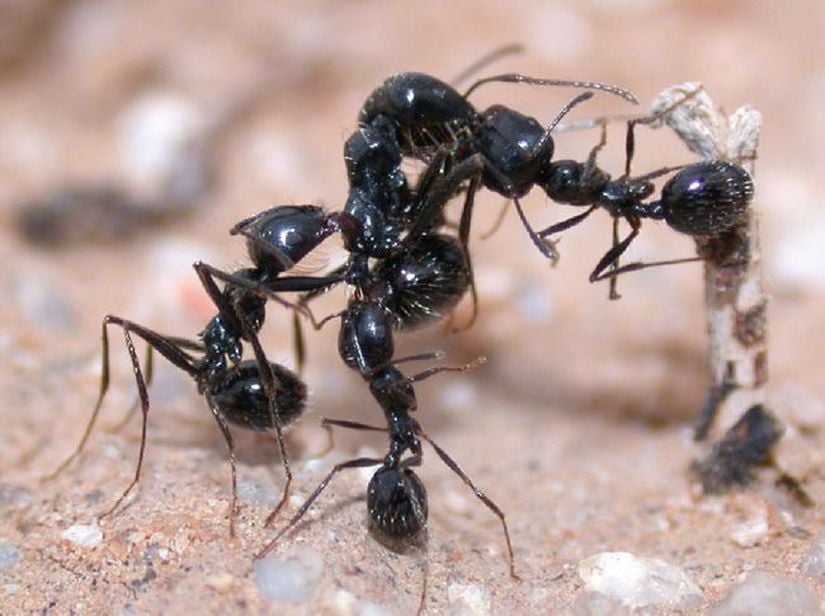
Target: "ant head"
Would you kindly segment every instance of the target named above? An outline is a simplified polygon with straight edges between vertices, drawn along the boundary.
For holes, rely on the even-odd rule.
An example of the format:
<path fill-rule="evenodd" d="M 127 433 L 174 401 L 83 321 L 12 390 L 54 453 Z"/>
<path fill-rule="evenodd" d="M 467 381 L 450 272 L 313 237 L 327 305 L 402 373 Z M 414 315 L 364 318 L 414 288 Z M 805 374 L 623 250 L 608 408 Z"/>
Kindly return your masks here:
<path fill-rule="evenodd" d="M 529 191 L 536 179 L 542 162 L 551 159 L 554 151 L 554 142 L 549 136 L 542 142 L 545 131 L 539 122 L 533 118 L 501 105 L 493 105 L 482 114 L 482 123 L 477 130 L 476 145 L 490 165 L 495 168 L 496 173 L 485 172 L 485 184 L 492 190 L 510 196 L 521 196 Z M 510 186 L 504 186 L 504 178 Z"/>
<path fill-rule="evenodd" d="M 411 469 L 383 466 L 374 474 L 368 486 L 367 501 L 370 528 L 382 538 L 392 540 L 413 538 L 425 528 L 428 516 L 427 494 L 423 483 Z"/>
<path fill-rule="evenodd" d="M 683 169 L 671 178 L 662 189 L 662 205 L 666 222 L 675 230 L 694 236 L 714 236 L 728 230 L 743 221 L 753 194 L 753 183 L 748 173 L 741 166 L 725 161 L 716 160 L 693 164 Z"/>
<path fill-rule="evenodd" d="M 247 247 L 250 258 L 258 268 L 275 273 L 279 273 L 292 267 L 330 235 L 338 229 L 335 219 L 324 212 L 322 208 L 312 205 L 290 206 L 275 206 L 240 222 L 230 230 L 231 235 L 241 234 L 247 238 Z"/>

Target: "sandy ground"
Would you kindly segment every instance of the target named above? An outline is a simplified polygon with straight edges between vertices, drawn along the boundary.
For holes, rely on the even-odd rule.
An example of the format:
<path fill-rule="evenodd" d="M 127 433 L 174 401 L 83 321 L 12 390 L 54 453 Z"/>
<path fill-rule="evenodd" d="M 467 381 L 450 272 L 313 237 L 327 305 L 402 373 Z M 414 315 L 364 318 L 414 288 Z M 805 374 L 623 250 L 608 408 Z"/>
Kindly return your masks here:
<path fill-rule="evenodd" d="M 113 383 L 101 424 L 81 458 L 52 482 L 38 481 L 70 453 L 81 435 L 98 390 L 100 319 L 106 312 L 128 317 L 164 332 L 193 336 L 213 313 L 189 266 L 198 258 L 228 269 L 245 263 L 244 247 L 226 231 L 236 221 L 274 203 L 318 203 L 338 209 L 347 195 L 341 149 L 367 92 L 394 71 L 417 69 L 450 78 L 484 53 L 504 43 L 523 42 L 527 53 L 502 61 L 495 70 L 617 81 L 647 101 L 669 84 L 700 79 L 727 109 L 748 102 L 766 114 L 756 182 L 770 290 L 771 405 L 788 427 L 776 457 L 820 503 L 825 499 L 823 463 L 825 308 L 824 219 L 818 183 L 825 156 L 821 144 L 825 7 L 819 2 L 798 2 L 779 13 L 771 2 L 517 2 L 434 2 L 267 3 L 248 0 L 222 5 L 177 0 L 158 10 L 145 3 L 0 2 L 4 44 L 0 49 L 0 383 L 0 601 L 2 613 L 305 613 L 356 614 L 414 613 L 425 577 L 427 613 L 616 613 L 621 605 L 593 599 L 578 563 L 595 553 L 621 551 L 665 561 L 688 575 L 701 597 L 686 607 L 657 605 L 647 611 L 708 611 L 755 571 L 801 580 L 806 590 L 825 598 L 825 578 L 810 556 L 824 523 L 820 507 L 802 508 L 764 471 L 750 490 L 704 498 L 687 468 L 706 449 L 691 442 L 689 425 L 703 399 L 707 376 L 701 267 L 689 265 L 629 275 L 621 281 L 622 301 L 608 302 L 606 288 L 585 281 L 609 241 L 609 223 L 601 217 L 564 235 L 558 267 L 546 265 L 511 214 L 491 240 L 478 238 L 495 220 L 500 198 L 481 197 L 473 242 L 482 311 L 473 330 L 450 337 L 438 325 L 403 339 L 401 354 L 440 349 L 456 365 L 484 355 L 489 362 L 470 374 L 439 376 L 420 386 L 420 422 L 506 513 L 521 581 L 510 580 L 499 522 L 429 450 L 421 472 L 429 493 L 430 518 L 427 544 L 401 555 L 380 545 L 366 531 L 364 492 L 369 473 L 354 471 L 335 480 L 297 531 L 285 537 L 265 567 L 251 558 L 274 534 L 261 524 L 283 488 L 282 468 L 271 440 L 238 432 L 241 508 L 236 539 L 228 538 L 229 470 L 224 442 L 191 383 L 167 364 L 158 363 L 144 477 L 124 508 L 96 526 L 95 517 L 118 497 L 133 473 L 140 433 L 138 420 L 112 434 L 135 392 L 119 332 L 112 335 Z M 258 83 L 271 85 L 258 106 L 229 130 L 218 151 L 217 185 L 187 220 L 138 232 L 132 239 L 49 250 L 26 244 L 13 225 L 13 208 L 66 183 L 111 179 L 140 192 L 152 183 L 152 164 L 140 167 L 141 146 L 125 137 L 139 103 L 160 98 L 195 122 Z M 296 476 L 290 516 L 335 461 L 383 452 L 382 435 L 339 432 L 333 452 L 323 457 L 319 416 L 378 422 L 378 411 L 362 382 L 340 363 L 331 328 L 311 337 L 306 375 L 313 409 L 288 437 Z M 478 95 L 478 106 L 502 101 L 547 121 L 568 98 L 567 92 L 492 86 Z M 636 170 L 686 161 L 687 154 L 670 134 L 641 134 Z M 690 255 L 691 242 L 648 224 L 633 256 L 646 259 Z M 271 358 L 292 365 L 289 316 L 272 307 L 264 339 Z M 557 139 L 560 156 L 584 158 L 596 136 L 570 133 Z M 525 203 L 537 226 L 568 215 L 535 193 Z M 623 164 L 622 127 L 615 127 L 601 165 L 618 173 Z M 601 96 L 577 116 L 629 111 L 622 102 Z M 338 310 L 345 296 L 337 291 L 321 302 L 319 312 Z M 261 580 L 287 580 L 273 591 Z"/>

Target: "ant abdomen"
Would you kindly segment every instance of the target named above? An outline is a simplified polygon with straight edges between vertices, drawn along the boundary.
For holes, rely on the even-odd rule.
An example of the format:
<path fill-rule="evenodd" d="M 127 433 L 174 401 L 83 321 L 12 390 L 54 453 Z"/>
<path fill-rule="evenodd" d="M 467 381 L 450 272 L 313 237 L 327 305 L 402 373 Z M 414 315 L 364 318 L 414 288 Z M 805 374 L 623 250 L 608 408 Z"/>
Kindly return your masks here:
<path fill-rule="evenodd" d="M 263 386 L 258 365 L 255 360 L 245 360 L 226 372 L 225 378 L 216 383 L 209 395 L 216 408 L 227 421 L 244 428 L 260 431 L 275 429 L 270 411 L 268 396 Z M 277 386 L 274 402 L 274 408 L 281 426 L 288 425 L 300 416 L 304 409 L 307 395 L 306 385 L 297 375 L 281 365 L 269 362 Z"/>
<path fill-rule="evenodd" d="M 374 272 L 377 278 L 385 282 L 391 291 L 385 301 L 385 305 L 396 320 L 396 325 L 402 329 L 412 329 L 444 316 L 454 308 L 469 287 L 470 279 L 465 252 L 456 239 L 445 235 L 432 234 L 421 237 L 411 249 L 383 261 L 377 265 Z"/>
<path fill-rule="evenodd" d="M 418 476 L 409 468 L 381 467 L 371 478 L 367 493 L 367 504 L 370 527 L 384 537 L 391 539 L 408 539 L 414 537 L 426 527 L 428 515 L 427 493 L 424 485 Z"/>
<path fill-rule="evenodd" d="M 363 125 L 380 126 L 395 131 L 403 155 L 413 155 L 420 149 L 454 143 L 457 133 L 475 125 L 479 117 L 473 106 L 452 86 L 430 75 L 414 72 L 406 72 L 391 76 L 370 94 L 359 114 L 359 123 Z"/>
<path fill-rule="evenodd" d="M 743 220 L 753 195 L 753 184 L 750 176 L 740 165 L 720 160 L 714 160 L 691 165 L 681 170 L 664 185 L 661 196 L 662 215 L 667 223 L 676 230 L 692 236 L 714 236 L 728 230 Z"/>

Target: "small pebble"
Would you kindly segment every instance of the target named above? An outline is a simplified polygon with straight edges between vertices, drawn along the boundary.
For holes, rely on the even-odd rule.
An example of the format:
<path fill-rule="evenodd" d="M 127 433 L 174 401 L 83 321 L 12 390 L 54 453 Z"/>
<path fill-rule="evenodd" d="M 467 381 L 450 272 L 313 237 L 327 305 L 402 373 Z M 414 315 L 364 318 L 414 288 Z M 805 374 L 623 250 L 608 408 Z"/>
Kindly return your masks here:
<path fill-rule="evenodd" d="M 491 612 L 491 600 L 489 591 L 474 584 L 464 584 L 452 583 L 448 588 L 448 602 L 451 608 L 451 613 L 465 614 L 487 614 Z"/>
<path fill-rule="evenodd" d="M 260 593 L 269 600 L 297 604 L 306 602 L 312 597 L 322 574 L 324 563 L 322 556 L 316 551 L 307 547 L 296 550 L 287 556 L 271 556 L 255 562 L 253 566 L 252 577 Z"/>
<path fill-rule="evenodd" d="M 61 533 L 61 537 L 81 547 L 92 548 L 97 546 L 102 542 L 103 536 L 102 532 L 99 527 L 95 525 L 75 524 L 66 529 Z"/>
<path fill-rule="evenodd" d="M 578 566 L 578 574 L 585 583 L 585 590 L 605 595 L 631 609 L 645 608 L 652 606 L 666 606 L 670 609 L 688 609 L 697 607 L 703 600 L 702 590 L 680 569 L 659 559 L 639 557 L 627 552 L 606 552 L 589 557 L 581 561 Z"/>
<path fill-rule="evenodd" d="M 10 567 L 17 563 L 20 559 L 20 553 L 17 547 L 11 543 L 6 541 L 0 542 L 0 571 L 1 571 Z"/>
<path fill-rule="evenodd" d="M 825 576 L 825 531 L 821 531 L 812 543 L 810 548 L 800 568 L 804 574 L 814 576 Z"/>
<path fill-rule="evenodd" d="M 777 614 L 792 614 L 796 616 L 821 615 L 823 611 L 817 594 L 808 584 L 800 580 L 780 578 L 761 571 L 756 571 L 746 580 L 733 588 L 725 599 L 710 611 L 711 616 L 771 616 Z"/>
<path fill-rule="evenodd" d="M 730 538 L 737 545 L 744 547 L 753 547 L 761 543 L 765 538 L 769 531 L 769 526 L 768 513 L 766 507 L 762 507 L 744 522 L 736 526 L 731 533 Z"/>

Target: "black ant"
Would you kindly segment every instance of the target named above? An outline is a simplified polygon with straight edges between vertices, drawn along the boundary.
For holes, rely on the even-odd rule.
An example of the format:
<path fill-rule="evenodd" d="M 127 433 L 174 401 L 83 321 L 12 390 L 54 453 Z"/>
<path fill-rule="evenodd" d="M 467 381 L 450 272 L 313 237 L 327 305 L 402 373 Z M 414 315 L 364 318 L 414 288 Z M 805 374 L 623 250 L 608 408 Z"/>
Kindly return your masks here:
<path fill-rule="evenodd" d="M 234 533 L 237 498 L 235 450 L 229 424 L 260 431 L 275 431 L 286 476 L 286 483 L 280 500 L 266 521 L 270 523 L 286 501 L 292 480 L 282 429 L 303 412 L 307 389 L 300 378 L 284 367 L 268 361 L 258 338 L 265 319 L 265 303 L 269 298 L 299 312 L 308 313 L 308 309 L 283 300 L 276 293 L 301 292 L 317 286 L 319 279 L 278 276 L 299 261 L 321 241 L 337 229 L 334 223 L 320 208 L 313 206 L 284 206 L 270 209 L 237 224 L 232 231 L 248 237 L 248 252 L 254 266 L 229 274 L 200 261 L 193 266 L 218 311 L 201 333 L 199 341 L 163 335 L 134 322 L 110 314 L 104 318 L 102 328 L 102 370 L 99 397 L 78 447 L 49 477 L 55 477 L 80 454 L 92 431 L 109 385 L 109 354 L 108 325 L 116 325 L 122 328 L 136 380 L 143 419 L 140 449 L 134 478 L 116 502 L 101 517 L 111 514 L 123 501 L 138 482 L 144 456 L 149 408 L 148 386 L 152 375 L 152 349 L 193 378 L 217 422 L 229 449 L 232 478 L 232 498 L 230 510 L 230 534 Z M 147 342 L 146 379 L 141 369 L 131 335 L 137 336 Z M 255 360 L 243 360 L 243 342 L 251 344 Z M 216 279 L 227 283 L 223 290 L 219 289 Z"/>
<path fill-rule="evenodd" d="M 635 262 L 619 267 L 617 261 L 639 233 L 642 219 L 664 220 L 674 230 L 694 237 L 717 236 L 730 230 L 743 220 L 753 195 L 753 183 L 747 171 L 737 164 L 721 160 L 705 161 L 679 167 L 668 167 L 637 177 L 630 176 L 630 167 L 635 147 L 634 128 L 637 121 L 629 121 L 626 142 L 627 155 L 625 173 L 614 180 L 596 165 L 597 152 L 606 144 L 606 134 L 603 125 L 601 141 L 592 149 L 586 162 L 563 160 L 549 163 L 544 169 L 539 185 L 554 202 L 576 206 L 590 206 L 584 213 L 555 224 L 539 232 L 538 237 L 545 238 L 580 223 L 598 208 L 604 208 L 614 219 L 614 244 L 600 260 L 588 278 L 592 282 L 609 278 L 611 282 L 611 299 L 616 299 L 615 280 L 620 274 L 653 266 L 696 261 L 702 257 L 694 257 L 646 263 Z M 652 179 L 677 171 L 662 187 L 659 199 L 645 202 L 656 191 Z M 618 241 L 615 223 L 622 217 L 632 228 L 626 239 Z"/>
<path fill-rule="evenodd" d="M 543 168 L 553 157 L 554 143 L 550 132 L 572 108 L 593 96 L 592 92 L 584 92 L 569 102 L 546 128 L 533 118 L 501 105 L 495 105 L 480 113 L 468 102 L 468 96 L 481 85 L 492 82 L 525 83 L 535 85 L 567 86 L 608 92 L 634 103 L 639 102 L 630 92 L 615 85 L 597 82 L 539 79 L 517 74 L 504 74 L 478 80 L 462 95 L 456 89 L 432 76 L 420 73 L 400 73 L 389 78 L 369 96 L 359 114 L 359 125 L 384 133 L 397 144 L 401 155 L 419 159 L 429 163 L 420 181 L 411 229 L 413 233 L 440 220 L 444 205 L 469 180 L 458 230 L 459 241 L 467 254 L 475 191 L 482 185 L 514 201 L 520 220 L 534 243 L 547 258 L 558 259 L 554 247 L 535 232 L 524 214 L 519 201 L 539 181 Z M 473 314 L 470 325 L 476 317 L 477 302 L 470 263 L 471 289 L 473 296 Z"/>
<path fill-rule="evenodd" d="M 364 457 L 352 459 L 335 465 L 318 485 L 292 518 L 255 557 L 260 559 L 274 549 L 280 539 L 295 527 L 335 476 L 343 470 L 378 466 L 367 487 L 367 508 L 370 532 L 381 542 L 393 547 L 401 546 L 420 537 L 425 530 L 428 516 L 427 492 L 423 482 L 412 469 L 422 463 L 421 439 L 429 443 L 440 458 L 500 520 L 507 546 L 510 575 L 516 579 L 514 555 L 505 516 L 499 507 L 478 488 L 446 451 L 433 441 L 410 414 L 418 408 L 412 384 L 440 372 L 449 371 L 464 371 L 475 368 L 482 360 L 458 367 L 436 367 L 407 378 L 393 365 L 386 365 L 375 370 L 371 376 L 371 392 L 384 411 L 387 429 L 351 421 L 324 419 L 324 426 L 389 433 L 389 451 L 383 459 Z M 426 358 L 436 354 L 428 354 L 399 360 L 395 362 Z"/>

